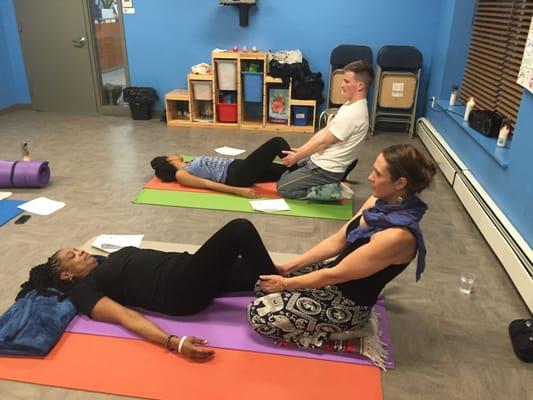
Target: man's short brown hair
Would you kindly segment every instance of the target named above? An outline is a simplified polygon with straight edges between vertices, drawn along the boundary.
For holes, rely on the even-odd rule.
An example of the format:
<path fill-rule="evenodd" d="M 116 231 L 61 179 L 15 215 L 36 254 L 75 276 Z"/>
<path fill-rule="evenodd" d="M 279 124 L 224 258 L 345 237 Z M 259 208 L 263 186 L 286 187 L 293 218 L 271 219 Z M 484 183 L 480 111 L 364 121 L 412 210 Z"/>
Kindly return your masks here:
<path fill-rule="evenodd" d="M 350 63 L 345 66 L 344 69 L 345 72 L 352 72 L 358 76 L 360 80 L 364 83 L 367 91 L 368 91 L 373 82 L 374 76 L 374 72 L 372 66 L 367 64 L 360 60 L 358 60 Z"/>

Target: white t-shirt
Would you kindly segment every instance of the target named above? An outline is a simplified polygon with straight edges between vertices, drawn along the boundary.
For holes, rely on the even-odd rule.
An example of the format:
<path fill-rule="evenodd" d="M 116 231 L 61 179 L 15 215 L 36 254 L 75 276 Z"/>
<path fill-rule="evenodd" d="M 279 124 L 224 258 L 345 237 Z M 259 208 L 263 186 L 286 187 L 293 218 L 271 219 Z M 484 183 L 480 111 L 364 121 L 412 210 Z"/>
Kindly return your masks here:
<path fill-rule="evenodd" d="M 343 173 L 346 169 L 358 156 L 360 146 L 364 141 L 368 132 L 369 120 L 367 102 L 366 98 L 350 104 L 347 103 L 341 106 L 337 113 L 328 127 L 329 130 L 339 141 L 320 152 L 313 154 L 310 158 L 312 162 L 321 168 L 330 172 Z"/>

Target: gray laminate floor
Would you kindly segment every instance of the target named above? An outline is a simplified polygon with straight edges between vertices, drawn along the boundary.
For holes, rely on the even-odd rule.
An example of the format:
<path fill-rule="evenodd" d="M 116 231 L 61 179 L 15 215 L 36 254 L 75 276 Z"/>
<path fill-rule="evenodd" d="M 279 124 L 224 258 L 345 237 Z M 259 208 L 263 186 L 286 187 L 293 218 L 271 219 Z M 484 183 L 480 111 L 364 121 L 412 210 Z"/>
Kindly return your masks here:
<path fill-rule="evenodd" d="M 49 159 L 53 177 L 51 184 L 43 189 L 15 189 L 13 198 L 29 200 L 41 195 L 67 203 L 65 208 L 49 216 L 33 215 L 25 225 L 16 225 L 11 221 L 0 228 L 0 313 L 9 307 L 30 267 L 42 261 L 59 247 L 79 245 L 98 233 L 144 233 L 147 240 L 201 244 L 221 225 L 235 217 L 246 217 L 254 222 L 271 251 L 296 253 L 300 252 L 339 228 L 340 222 L 334 221 L 131 204 L 131 200 L 144 183 L 152 176 L 149 161 L 153 155 L 176 151 L 192 154 L 214 154 L 213 149 L 223 145 L 252 149 L 274 135 L 273 133 L 210 129 L 169 128 L 157 121 L 134 121 L 119 117 L 76 116 L 20 110 L 0 115 L 0 159 L 18 159 L 21 142 L 28 141 L 33 159 Z M 519 362 L 513 354 L 507 335 L 507 326 L 512 319 L 529 317 L 529 313 L 498 261 L 480 235 L 440 172 L 433 186 L 423 197 L 431 207 L 423 222 L 428 252 L 426 272 L 419 283 L 415 283 L 414 265 L 410 267 L 385 289 L 385 294 L 397 368 L 382 374 L 384 399 L 504 399 L 533 400 L 533 366 Z M 115 396 L 4 381 L 0 381 L 0 399 L 107 399 Z M 366 178 L 375 157 L 381 148 L 394 143 L 411 141 L 406 136 L 395 134 L 380 134 L 367 141 L 358 165 L 352 174 L 355 208 L 369 195 Z M 463 269 L 473 270 L 477 276 L 474 293 L 468 297 L 458 292 L 459 273 Z M 286 139 L 296 147 L 309 137 L 301 134 L 285 134 Z M 347 399 L 357 399 L 357 381 L 347 391 Z"/>

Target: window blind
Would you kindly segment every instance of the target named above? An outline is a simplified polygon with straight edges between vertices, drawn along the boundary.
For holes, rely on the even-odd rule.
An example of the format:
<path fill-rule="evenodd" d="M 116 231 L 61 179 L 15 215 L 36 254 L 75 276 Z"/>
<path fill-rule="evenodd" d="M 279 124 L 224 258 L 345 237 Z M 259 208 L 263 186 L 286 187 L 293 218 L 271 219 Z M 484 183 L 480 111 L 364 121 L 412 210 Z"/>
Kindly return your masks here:
<path fill-rule="evenodd" d="M 463 103 L 467 102 L 469 97 L 474 97 L 477 109 L 495 110 L 508 118 L 513 128 L 515 124 L 522 95 L 524 89 L 516 81 L 518 74 L 533 12 L 533 0 L 478 0 L 473 22 L 472 36 L 463 81 L 460 98 Z"/>

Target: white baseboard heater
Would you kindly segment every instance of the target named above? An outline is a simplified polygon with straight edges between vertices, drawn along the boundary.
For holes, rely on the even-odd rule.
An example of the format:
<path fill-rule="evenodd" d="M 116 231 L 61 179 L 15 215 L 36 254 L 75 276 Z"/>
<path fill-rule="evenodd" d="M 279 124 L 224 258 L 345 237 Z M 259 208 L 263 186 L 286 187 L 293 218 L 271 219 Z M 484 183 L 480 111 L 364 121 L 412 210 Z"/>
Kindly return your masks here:
<path fill-rule="evenodd" d="M 531 248 L 493 201 L 477 180 L 430 122 L 425 118 L 420 118 L 417 122 L 417 134 L 437 163 L 439 167 L 476 225 L 500 261 L 531 312 L 533 312 L 533 253 Z"/>

